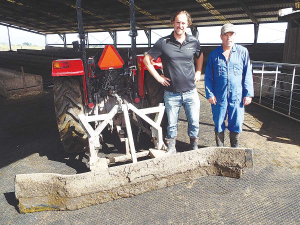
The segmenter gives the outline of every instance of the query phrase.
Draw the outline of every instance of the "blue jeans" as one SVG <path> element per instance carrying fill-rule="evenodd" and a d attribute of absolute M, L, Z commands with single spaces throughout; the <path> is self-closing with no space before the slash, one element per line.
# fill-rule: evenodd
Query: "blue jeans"
<path fill-rule="evenodd" d="M 178 119 L 179 111 L 182 105 L 184 107 L 186 116 L 188 121 L 188 136 L 194 138 L 198 138 L 199 130 L 199 119 L 200 105 L 200 101 L 196 87 L 195 89 L 183 93 L 179 92 L 174 92 L 164 91 L 164 97 L 165 107 L 168 119 L 167 136 L 168 139 L 177 137 L 177 131 Z"/>

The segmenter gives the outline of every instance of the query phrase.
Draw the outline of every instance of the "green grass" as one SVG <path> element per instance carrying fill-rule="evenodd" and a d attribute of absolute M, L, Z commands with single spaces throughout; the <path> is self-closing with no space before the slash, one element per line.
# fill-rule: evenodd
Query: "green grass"
<path fill-rule="evenodd" d="M 31 45 L 33 46 L 21 45 L 12 45 L 11 48 L 14 52 L 15 51 L 18 49 L 25 49 L 40 50 L 46 48 L 43 46 L 39 46 Z M 0 45 L 0 51 L 9 51 L 10 49 L 9 45 L 1 44 Z"/>

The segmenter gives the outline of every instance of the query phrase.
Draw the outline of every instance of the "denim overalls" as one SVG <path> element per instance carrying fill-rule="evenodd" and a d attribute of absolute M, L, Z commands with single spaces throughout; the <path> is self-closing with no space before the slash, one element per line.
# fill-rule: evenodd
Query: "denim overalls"
<path fill-rule="evenodd" d="M 229 59 L 227 61 L 223 53 L 223 48 L 221 45 L 210 53 L 208 59 L 205 72 L 205 85 L 206 97 L 207 99 L 214 96 L 216 97 L 217 101 L 216 105 L 211 105 L 212 108 L 213 118 L 215 125 L 215 129 L 217 132 L 221 132 L 225 130 L 225 121 L 228 114 L 228 130 L 232 132 L 241 133 L 242 131 L 242 126 L 244 118 L 244 114 L 243 97 L 254 97 L 253 85 L 253 81 L 251 68 L 248 50 L 244 47 L 234 44 L 231 51 Z"/>

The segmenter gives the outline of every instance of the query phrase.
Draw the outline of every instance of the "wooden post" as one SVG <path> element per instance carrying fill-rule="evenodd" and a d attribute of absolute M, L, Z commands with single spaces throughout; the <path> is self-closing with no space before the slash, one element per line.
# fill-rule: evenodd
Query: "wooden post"
<path fill-rule="evenodd" d="M 12 51 L 11 44 L 9 31 L 9 27 L 7 26 L 8 33 L 8 37 L 10 49 L 10 51 Z"/>
<path fill-rule="evenodd" d="M 24 91 L 27 92 L 27 88 L 25 78 L 23 67 L 21 67 L 22 75 L 23 83 Z"/>

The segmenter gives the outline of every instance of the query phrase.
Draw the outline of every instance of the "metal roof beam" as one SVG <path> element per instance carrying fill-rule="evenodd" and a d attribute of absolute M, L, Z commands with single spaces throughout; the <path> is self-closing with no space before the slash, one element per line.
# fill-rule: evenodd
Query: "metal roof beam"
<path fill-rule="evenodd" d="M 110 31 L 109 33 L 112 39 L 114 44 L 113 43 L 114 47 L 117 47 L 117 32 L 115 31 Z"/>
<path fill-rule="evenodd" d="M 136 24 L 137 28 L 145 30 L 172 27 L 170 23 L 170 15 L 175 11 L 185 9 L 190 13 L 196 26 L 208 26 L 221 25 L 225 22 L 231 22 L 237 24 L 246 24 L 268 22 L 277 22 L 278 18 L 277 13 L 279 9 L 295 6 L 300 0 L 236 0 L 238 1 L 228 0 L 224 1 L 220 0 L 159 0 L 152 1 L 150 0 L 136 0 L 135 11 L 136 9 Z M 74 4 L 74 0 L 4 0 L 0 8 L 0 20 L 3 25 L 35 33 L 43 35 L 47 34 L 68 33 L 78 33 L 78 27 L 75 14 L 76 8 Z M 129 30 L 129 17 L 128 8 L 129 4 L 128 0 L 116 0 L 112 1 L 102 0 L 91 0 L 86 2 L 83 6 L 84 22 L 84 27 L 87 32 Z M 244 9 L 241 4 L 245 5 L 249 12 Z"/>
<path fill-rule="evenodd" d="M 204 18 L 198 17 L 194 19 L 193 20 L 193 24 L 195 24 L 203 22 L 205 22 L 214 21 L 219 20 L 213 16 L 208 16 Z M 249 22 L 251 21 L 248 17 L 244 16 L 235 17 L 231 17 L 227 16 L 226 18 L 231 21 L 244 20 L 249 20 Z M 256 19 L 259 21 L 263 19 L 273 18 L 275 16 L 273 15 L 269 15 L 267 16 L 261 16 Z"/>
<path fill-rule="evenodd" d="M 157 21 L 164 25 L 171 27 L 172 27 L 171 24 L 167 23 L 160 18 L 155 15 L 154 15 L 149 12 L 145 10 L 140 7 L 138 7 L 135 3 L 134 9 L 135 7 L 135 11 L 147 16 L 155 21 Z M 125 0 L 117 0 L 121 3 L 127 6 L 129 6 L 129 2 Z"/>
<path fill-rule="evenodd" d="M 237 0 L 239 4 L 240 4 L 243 9 L 247 14 L 252 21 L 253 23 L 258 24 L 258 20 L 257 19 L 253 14 L 251 11 L 246 5 L 243 0 Z"/>
<path fill-rule="evenodd" d="M 254 44 L 257 44 L 258 37 L 259 25 L 260 24 L 254 24 Z"/>
<path fill-rule="evenodd" d="M 2 22 L 0 22 L 0 26 L 1 25 L 17 29 L 33 33 L 41 35 L 45 35 L 46 33 L 41 32 L 34 30 L 30 30 L 32 29 L 25 28 L 10 24 Z"/>
<path fill-rule="evenodd" d="M 144 30 L 145 33 L 148 40 L 148 47 L 151 47 L 151 29 L 147 30 Z"/>
<path fill-rule="evenodd" d="M 230 20 L 229 20 L 216 9 L 209 1 L 205 0 L 196 0 L 197 2 L 201 4 L 201 6 L 205 9 L 212 15 L 224 24 L 229 23 L 230 23 Z"/>
<path fill-rule="evenodd" d="M 58 34 L 62 41 L 63 41 L 65 49 L 67 47 L 66 40 L 66 34 Z"/>
<path fill-rule="evenodd" d="M 152 2 L 154 1 L 148 0 L 139 0 L 139 2 L 143 2 L 151 5 L 151 7 L 156 8 L 156 9 L 164 11 L 171 16 L 172 16 L 174 12 L 172 11 L 168 8 L 170 5 L 166 3 L 165 2 L 165 5 L 163 1 L 158 1 L 154 3 Z"/>

